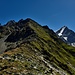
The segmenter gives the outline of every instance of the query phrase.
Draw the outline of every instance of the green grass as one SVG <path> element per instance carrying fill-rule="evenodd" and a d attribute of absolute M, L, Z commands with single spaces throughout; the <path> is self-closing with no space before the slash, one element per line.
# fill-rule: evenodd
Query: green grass
<path fill-rule="evenodd" d="M 45 75 L 49 75 L 51 74 L 50 72 L 46 74 L 45 73 L 45 71 L 49 71 L 50 68 L 49 67 L 40 57 L 44 57 L 42 58 L 50 64 L 54 66 L 54 68 L 61 70 L 65 70 L 63 71 L 67 73 L 67 75 L 75 75 L 75 70 L 72 68 L 75 67 L 75 55 L 74 57 L 75 48 L 68 45 L 64 43 L 64 42 L 57 38 L 57 37 L 53 32 L 48 29 L 42 28 L 43 27 L 39 25 L 35 22 L 29 21 L 31 22 L 28 22 L 29 27 L 34 31 L 35 35 L 31 35 L 25 38 L 25 39 L 27 42 L 22 43 L 20 46 L 12 50 L 9 50 L 9 51 L 2 54 L 1 55 L 2 57 L 6 55 L 8 55 L 8 57 L 12 58 L 10 59 L 1 59 L 0 62 L 0 74 L 9 75 L 8 73 L 10 72 L 15 74 L 20 73 L 20 74 L 24 72 L 24 73 L 26 73 L 26 75 L 39 75 L 37 74 Z M 54 69 L 54 73 L 57 75 L 61 75 L 58 73 L 57 73 Z M 30 42 L 29 39 L 32 39 Z M 71 64 L 72 66 L 69 65 Z M 27 71 L 25 72 L 23 71 Z"/>

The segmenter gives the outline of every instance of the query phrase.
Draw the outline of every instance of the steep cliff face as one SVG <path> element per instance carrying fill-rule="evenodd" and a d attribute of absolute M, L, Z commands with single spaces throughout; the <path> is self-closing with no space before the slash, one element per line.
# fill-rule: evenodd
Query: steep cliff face
<path fill-rule="evenodd" d="M 40 25 L 36 22 L 31 19 L 27 18 L 29 19 L 23 20 L 18 21 L 20 22 L 15 22 L 11 24 L 9 22 L 9 26 L 7 23 L 5 26 L 2 26 L 3 30 L 3 32 L 0 32 L 1 34 L 1 39 L 0 44 L 4 46 L 0 46 L 1 47 L 0 54 L 1 52 L 0 59 L 0 74 L 9 75 L 13 75 L 11 74 L 16 75 L 75 75 L 75 48 L 70 46 L 66 44 L 60 39 L 56 36 L 56 32 L 55 34 L 54 31 L 48 28 L 48 26 L 42 26 Z M 4 47 L 5 47 L 4 50 L 3 48 Z M 6 35 L 5 33 L 6 31 Z"/>
<path fill-rule="evenodd" d="M 68 27 L 64 26 L 63 27 L 59 29 L 56 33 L 61 39 L 70 45 L 75 46 L 75 32 L 69 29 Z"/>

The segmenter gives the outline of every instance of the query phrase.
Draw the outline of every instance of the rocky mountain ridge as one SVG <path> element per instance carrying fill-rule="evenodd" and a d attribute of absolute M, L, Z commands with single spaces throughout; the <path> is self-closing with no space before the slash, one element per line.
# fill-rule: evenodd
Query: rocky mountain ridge
<path fill-rule="evenodd" d="M 75 75 L 75 48 L 66 44 L 60 39 L 59 39 L 54 31 L 48 28 L 48 26 L 42 26 L 33 20 L 28 18 L 28 19 L 25 20 L 21 19 L 20 21 L 16 22 L 10 22 L 3 26 L 0 26 L 0 35 L 1 33 L 0 38 L 0 75 Z"/>

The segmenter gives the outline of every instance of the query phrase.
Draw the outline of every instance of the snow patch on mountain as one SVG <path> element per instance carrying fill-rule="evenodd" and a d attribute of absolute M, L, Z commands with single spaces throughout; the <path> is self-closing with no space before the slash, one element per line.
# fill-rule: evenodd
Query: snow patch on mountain
<path fill-rule="evenodd" d="M 71 45 L 75 47 L 75 43 L 71 43 Z"/>
<path fill-rule="evenodd" d="M 63 37 L 67 42 L 68 37 Z"/>
<path fill-rule="evenodd" d="M 58 35 L 61 36 L 66 27 L 65 25 L 63 28 L 62 26 L 62 28 Z"/>

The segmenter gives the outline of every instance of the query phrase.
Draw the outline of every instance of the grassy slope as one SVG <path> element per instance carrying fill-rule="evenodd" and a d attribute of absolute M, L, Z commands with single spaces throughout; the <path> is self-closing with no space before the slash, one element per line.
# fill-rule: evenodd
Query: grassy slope
<path fill-rule="evenodd" d="M 74 70 L 72 70 L 73 67 L 72 66 L 73 65 L 75 67 L 75 55 L 74 54 L 75 53 L 75 48 L 65 44 L 64 42 L 60 41 L 57 38 L 55 35 L 52 34 L 50 34 L 50 36 L 49 36 L 49 31 L 47 30 L 44 31 L 43 28 L 41 28 L 38 24 L 37 28 L 35 27 L 35 23 L 34 26 L 33 25 L 31 25 L 32 29 L 34 29 L 41 39 L 42 38 L 43 40 L 39 40 L 43 42 L 43 48 L 44 48 L 44 50 L 46 50 L 49 54 L 51 54 L 53 58 L 54 57 L 55 59 L 52 59 L 52 61 L 54 61 L 59 66 L 62 67 L 63 69 L 70 73 L 69 73 L 74 75 L 75 74 L 75 69 Z M 71 66 L 70 64 L 72 64 Z M 44 46 L 46 46 L 44 47 Z M 40 31 L 39 31 L 40 30 Z M 53 36 L 52 35 L 53 35 Z M 68 69 L 68 70 L 67 69 Z M 74 73 L 74 74 L 73 73 Z"/>
<path fill-rule="evenodd" d="M 75 52 L 74 48 L 75 50 L 75 48 L 72 47 L 67 45 L 60 40 L 58 40 L 58 39 L 52 31 L 50 31 L 47 29 L 42 28 L 39 24 L 38 26 L 37 23 L 31 21 L 27 24 L 35 31 L 36 35 L 36 38 L 32 40 L 34 41 L 28 41 L 24 43 L 19 47 L 11 51 L 9 51 L 1 55 L 2 57 L 0 61 L 0 74 L 8 75 L 6 74 L 11 75 L 12 73 L 15 74 L 19 74 L 19 75 L 23 73 L 25 74 L 26 72 L 26 75 L 50 75 L 52 71 L 51 70 L 49 66 L 42 60 L 42 56 L 44 60 L 45 60 L 50 64 L 57 69 L 61 70 L 65 72 L 69 75 L 75 75 L 75 69 L 72 68 L 75 67 L 75 58 L 73 53 Z M 53 73 L 56 73 L 56 75 L 61 75 L 55 71 L 57 70 L 53 70 Z M 29 38 L 30 37 L 31 40 L 32 36 L 31 36 L 27 37 Z M 6 56 L 10 58 L 5 58 Z"/>

